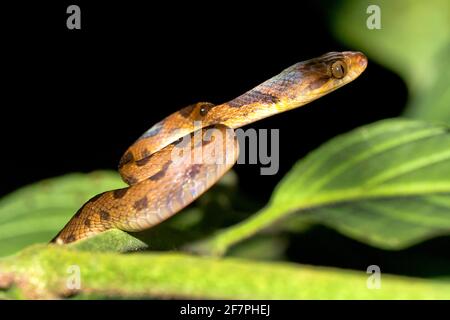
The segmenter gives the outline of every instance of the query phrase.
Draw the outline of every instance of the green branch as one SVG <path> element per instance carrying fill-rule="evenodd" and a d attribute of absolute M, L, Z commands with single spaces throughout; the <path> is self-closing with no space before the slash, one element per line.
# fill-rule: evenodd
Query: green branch
<path fill-rule="evenodd" d="M 17 255 L 0 259 L 0 297 L 9 298 L 57 298 L 70 296 L 74 294 L 93 295 L 97 297 L 201 298 L 266 299 L 381 299 L 406 298 L 419 299 L 450 298 L 450 284 L 419 279 L 382 275 L 382 289 L 367 289 L 366 283 L 369 276 L 365 273 L 328 268 L 309 267 L 290 263 L 264 263 L 241 259 L 200 257 L 176 253 L 143 253 L 125 254 L 78 251 L 68 247 L 37 245 L 28 248 Z M 80 273 L 80 290 L 72 290 L 67 287 L 75 275 L 69 271 L 71 266 L 78 266 Z"/>

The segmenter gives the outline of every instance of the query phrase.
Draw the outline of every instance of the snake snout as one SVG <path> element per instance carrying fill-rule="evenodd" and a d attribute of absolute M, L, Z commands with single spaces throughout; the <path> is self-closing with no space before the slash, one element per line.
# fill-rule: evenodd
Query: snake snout
<path fill-rule="evenodd" d="M 368 62 L 368 60 L 366 56 L 361 52 L 351 52 L 351 54 L 352 64 L 353 64 L 359 68 L 361 72 L 364 71 L 367 66 Z"/>

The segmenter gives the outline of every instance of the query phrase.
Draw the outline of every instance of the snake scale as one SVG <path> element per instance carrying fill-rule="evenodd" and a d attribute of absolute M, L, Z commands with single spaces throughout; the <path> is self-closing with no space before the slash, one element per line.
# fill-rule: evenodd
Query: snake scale
<path fill-rule="evenodd" d="M 149 228 L 167 219 L 191 203 L 209 188 L 226 172 L 233 166 L 237 158 L 238 142 L 232 130 L 256 121 L 306 104 L 352 81 L 364 71 L 367 65 L 367 59 L 361 52 L 330 52 L 319 57 L 294 64 L 277 75 L 231 101 L 218 105 L 205 102 L 200 102 L 186 107 L 170 115 L 145 132 L 135 143 L 130 146 L 120 160 L 119 171 L 123 179 L 129 186 L 121 189 L 104 192 L 94 197 L 84 204 L 52 241 L 58 244 L 65 244 L 89 237 L 112 228 L 135 232 Z M 191 161 L 200 151 L 203 156 L 202 161 Z"/>

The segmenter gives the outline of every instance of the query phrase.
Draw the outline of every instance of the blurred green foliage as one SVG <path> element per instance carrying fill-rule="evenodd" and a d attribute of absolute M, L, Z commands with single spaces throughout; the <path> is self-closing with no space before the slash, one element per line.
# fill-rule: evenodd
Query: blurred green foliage
<path fill-rule="evenodd" d="M 98 171 L 88 174 L 74 173 L 59 177 L 45 180 L 22 188 L 0 199 L 0 256 L 11 254 L 31 244 L 50 241 L 67 221 L 71 218 L 81 205 L 95 195 L 106 190 L 121 188 L 124 184 L 117 173 L 108 171 Z"/>
<path fill-rule="evenodd" d="M 409 101 L 404 115 L 414 118 L 450 124 L 450 2 L 446 0 L 413 1 L 407 0 L 347 0 L 349 1 L 329 2 L 332 9 L 326 11 L 330 14 L 330 29 L 339 40 L 348 45 L 367 54 L 370 61 L 375 61 L 400 75 L 407 84 L 409 92 Z M 366 9 L 371 5 L 379 5 L 381 16 L 381 29 L 368 29 L 366 23 L 369 16 Z M 382 89 L 382 83 L 378 87 L 374 85 L 374 94 L 379 94 Z M 387 96 L 386 104 L 390 104 Z"/>
<path fill-rule="evenodd" d="M 448 234 L 450 230 L 450 134 L 447 127 L 434 125 L 419 121 L 399 119 L 389 119 L 365 126 L 331 140 L 298 162 L 277 186 L 268 205 L 259 212 L 240 224 L 219 232 L 211 238 L 194 245 L 193 249 L 203 253 L 222 254 L 232 245 L 249 237 L 261 230 L 275 225 L 279 220 L 284 219 L 287 228 L 294 231 L 300 223 L 322 223 L 364 243 L 381 248 L 398 249 L 413 245 L 431 237 Z"/>

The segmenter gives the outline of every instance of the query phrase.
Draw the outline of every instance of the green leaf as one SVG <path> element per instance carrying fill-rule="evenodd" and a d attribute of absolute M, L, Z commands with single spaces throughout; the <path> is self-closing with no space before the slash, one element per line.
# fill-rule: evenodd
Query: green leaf
<path fill-rule="evenodd" d="M 251 299 L 450 299 L 450 283 L 382 274 L 380 289 L 367 289 L 369 275 L 364 271 L 355 271 L 305 266 L 291 263 L 265 263 L 242 259 L 232 258 L 218 259 L 210 257 L 198 257 L 174 253 L 138 253 L 123 255 L 112 253 L 77 251 L 67 247 L 35 245 L 11 257 L 0 259 L 0 290 L 0 298 L 57 298 L 70 296 L 78 293 L 97 298 L 101 297 L 144 298 Z M 73 266 L 78 267 L 81 282 L 79 290 L 70 289 L 65 285 L 75 276 Z"/>
<path fill-rule="evenodd" d="M 86 201 L 95 195 L 105 191 L 125 187 L 117 173 L 110 171 L 99 171 L 88 174 L 76 173 L 49 179 L 24 187 L 0 199 L 0 256 L 11 254 L 31 244 L 41 242 L 47 242 L 54 237 L 57 233 Z M 196 207 L 192 206 L 174 217 L 156 227 L 140 233 L 131 234 L 117 230 L 111 230 L 95 237 L 78 242 L 74 246 L 78 249 L 122 252 L 139 250 L 144 248 L 155 249 L 170 249 L 203 236 L 217 229 L 231 219 L 231 223 L 241 220 L 236 218 L 243 209 L 234 204 L 248 206 L 244 198 L 237 192 L 237 178 L 234 172 L 229 172 L 206 194 L 200 198 Z M 246 213 L 256 211 L 245 208 Z"/>
<path fill-rule="evenodd" d="M 288 225 L 293 223 L 292 219 L 301 219 L 325 224 L 355 239 L 378 247 L 390 249 L 400 249 L 432 237 L 450 233 L 450 134 L 447 127 L 433 125 L 418 121 L 398 119 L 389 119 L 365 126 L 333 139 L 297 163 L 276 188 L 268 205 L 257 214 L 239 224 L 218 233 L 210 239 L 191 245 L 189 249 L 203 253 L 220 254 L 224 252 L 232 245 L 265 228 L 272 226 L 282 218 L 288 218 Z"/>
<path fill-rule="evenodd" d="M 368 55 L 370 61 L 375 61 L 399 74 L 405 81 L 408 86 L 410 97 L 405 115 L 425 120 L 430 120 L 450 124 L 450 114 L 447 109 L 450 104 L 450 89 L 448 85 L 450 77 L 450 2 L 446 0 L 413 1 L 407 0 L 349 0 L 331 4 L 335 8 L 328 10 L 331 14 L 330 31 L 334 33 L 337 38 L 351 47 L 362 51 Z M 381 29 L 369 29 L 365 23 L 374 12 L 367 13 L 367 8 L 371 5 L 376 5 L 380 8 L 381 18 Z"/>
<path fill-rule="evenodd" d="M 124 185 L 117 173 L 108 171 L 97 171 L 89 174 L 75 173 L 59 177 L 45 180 L 22 188 L 0 199 L 0 256 L 8 255 L 34 243 L 50 241 L 84 203 L 93 196 L 103 191 L 120 188 Z"/>
<path fill-rule="evenodd" d="M 139 250 L 145 249 L 149 246 L 144 242 L 126 232 L 116 229 L 111 229 L 106 231 L 89 238 L 84 239 L 70 244 L 67 246 L 81 251 L 88 251 L 105 252 L 109 251 L 122 252 L 138 251 Z"/>

